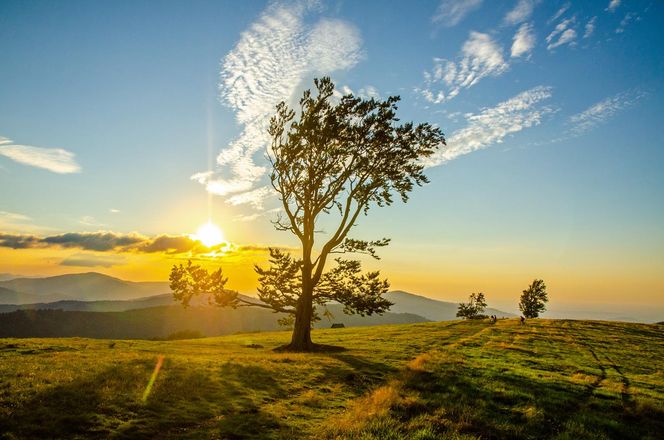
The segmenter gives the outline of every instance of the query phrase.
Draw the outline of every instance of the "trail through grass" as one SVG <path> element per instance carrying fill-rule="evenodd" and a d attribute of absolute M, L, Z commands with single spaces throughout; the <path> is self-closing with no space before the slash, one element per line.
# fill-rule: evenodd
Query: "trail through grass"
<path fill-rule="evenodd" d="M 342 347 L 346 350 L 311 354 L 276 353 L 272 350 L 288 340 L 288 332 L 235 335 L 228 337 L 165 342 L 74 339 L 0 340 L 0 433 L 6 438 L 252 438 L 279 439 L 302 438 L 414 439 L 463 438 L 655 438 L 664 431 L 664 331 L 662 326 L 599 322 L 534 320 L 523 326 L 516 320 L 501 320 L 494 325 L 484 322 L 452 322 L 314 331 L 316 342 Z M 161 354 L 164 361 L 145 402 L 142 398 Z"/>

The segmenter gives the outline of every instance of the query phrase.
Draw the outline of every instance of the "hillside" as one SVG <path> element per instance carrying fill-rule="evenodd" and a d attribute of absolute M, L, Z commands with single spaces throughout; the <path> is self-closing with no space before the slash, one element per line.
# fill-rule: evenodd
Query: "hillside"
<path fill-rule="evenodd" d="M 180 305 L 172 305 L 128 310 L 120 312 L 67 311 L 55 309 L 33 310 L 21 310 L 0 314 L 0 337 L 77 337 L 123 339 L 141 339 L 164 338 L 174 333 L 185 331 L 195 331 L 207 336 L 218 336 L 241 332 L 271 331 L 280 330 L 277 319 L 283 316 L 261 308 L 240 308 L 236 309 L 213 307 L 193 307 L 185 308 Z M 344 323 L 346 327 L 424 322 L 426 319 L 420 316 L 406 313 L 388 313 L 364 317 L 356 315 L 344 315 L 340 305 L 331 305 L 327 308 L 335 317 L 334 322 Z M 330 327 L 331 322 L 325 319 L 315 324 L 319 328 Z"/>
<path fill-rule="evenodd" d="M 121 300 L 132 299 L 167 293 L 169 290 L 167 282 L 136 282 L 126 281 L 98 273 L 91 272 L 89 273 L 72 274 L 42 278 L 19 278 L 0 282 L 0 287 L 27 295 L 16 304 L 24 304 L 38 302 L 49 302 L 61 300 L 85 300 L 89 301 L 102 300 Z M 36 297 L 43 297 L 42 301 L 35 300 Z"/>
<path fill-rule="evenodd" d="M 402 291 L 391 291 L 384 296 L 395 304 L 391 308 L 391 312 L 402 313 L 413 313 L 424 317 L 432 321 L 442 321 L 459 319 L 455 316 L 458 309 L 458 303 L 436 300 L 426 297 Z M 492 308 L 487 308 L 484 313 L 487 315 L 495 315 L 499 317 L 513 317 L 517 315 L 511 313 L 505 312 Z"/>
<path fill-rule="evenodd" d="M 312 354 L 291 354 L 272 351 L 289 339 L 289 332 L 236 335 L 218 338 L 166 342 L 71 339 L 0 340 L 0 429 L 8 438 L 137 437 L 145 438 L 322 439 L 469 439 L 473 438 L 656 439 L 664 430 L 664 330 L 663 326 L 600 322 L 533 320 L 522 326 L 513 318 L 492 325 L 486 322 L 449 322 L 313 331 L 315 341 L 345 348 Z M 149 385 L 158 357 L 163 356 L 163 366 Z"/>

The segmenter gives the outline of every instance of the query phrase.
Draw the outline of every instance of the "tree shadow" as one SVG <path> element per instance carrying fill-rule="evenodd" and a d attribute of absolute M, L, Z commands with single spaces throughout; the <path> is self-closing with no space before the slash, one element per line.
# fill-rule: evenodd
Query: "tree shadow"
<path fill-rule="evenodd" d="M 278 384 L 270 371 L 261 367 L 226 363 L 213 371 L 193 368 L 187 365 L 175 365 L 167 359 L 146 402 L 141 400 L 145 387 L 154 367 L 153 360 L 139 360 L 111 366 L 91 375 L 49 388 L 8 411 L 9 417 L 0 420 L 0 431 L 8 438 L 172 438 L 189 437 L 250 439 L 274 438 L 278 433 L 289 429 L 281 421 L 260 409 L 263 401 L 274 400 L 287 395 L 287 391 Z"/>
<path fill-rule="evenodd" d="M 604 370 L 588 385 L 541 380 L 513 373 L 506 373 L 481 380 L 471 369 L 465 368 L 440 372 L 414 371 L 407 377 L 404 388 L 407 392 L 414 392 L 419 399 L 391 408 L 392 415 L 400 421 L 402 426 L 407 426 L 417 419 L 433 420 L 439 435 L 449 434 L 450 430 L 483 438 L 595 438 L 602 437 L 626 439 L 654 438 L 664 430 L 664 411 L 653 406 L 645 405 L 639 408 L 624 405 L 624 397 L 595 394 L 596 390 L 607 375 Z"/>

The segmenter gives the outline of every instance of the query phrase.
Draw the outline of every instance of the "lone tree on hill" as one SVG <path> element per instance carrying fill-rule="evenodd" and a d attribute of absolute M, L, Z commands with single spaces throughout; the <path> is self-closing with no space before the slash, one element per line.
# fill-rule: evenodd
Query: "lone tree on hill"
<path fill-rule="evenodd" d="M 519 308 L 525 318 L 536 318 L 546 310 L 546 304 L 548 301 L 548 297 L 546 291 L 546 286 L 543 280 L 539 279 L 535 279 L 529 287 L 525 290 L 523 292 L 520 299 Z"/>
<path fill-rule="evenodd" d="M 483 313 L 487 305 L 484 294 L 481 292 L 477 293 L 471 293 L 468 303 L 460 303 L 457 311 L 456 316 L 467 319 L 478 319 L 486 317 Z"/>
<path fill-rule="evenodd" d="M 256 266 L 260 285 L 258 289 L 259 305 L 224 289 L 220 271 L 199 278 L 185 266 L 174 267 L 171 276 L 171 286 L 176 298 L 186 299 L 188 295 L 212 291 L 219 305 L 264 307 L 289 315 L 293 323 L 292 339 L 287 349 L 295 351 L 310 351 L 316 349 L 310 335 L 312 323 L 317 318 L 316 307 L 334 301 L 344 304 L 344 313 L 366 315 L 386 312 L 392 304 L 381 296 L 390 288 L 387 280 L 379 278 L 379 272 L 362 273 L 360 261 L 335 258 L 336 266 L 325 272 L 328 261 L 333 255 L 351 253 L 365 254 L 377 259 L 376 249 L 388 245 L 389 239 L 384 238 L 371 241 L 347 237 L 361 214 L 366 215 L 371 207 L 391 205 L 397 196 L 405 203 L 412 189 L 429 181 L 423 172 L 423 161 L 446 142 L 440 129 L 429 124 L 399 123 L 396 113 L 399 96 L 390 96 L 386 100 L 362 99 L 349 94 L 338 99 L 334 98 L 334 85 L 328 77 L 314 80 L 317 92 L 314 96 L 309 89 L 303 93 L 297 112 L 281 101 L 271 121 L 269 131 L 272 141 L 267 154 L 272 166 L 271 183 L 280 200 L 283 213 L 274 223 L 276 229 L 294 234 L 301 242 L 301 256 L 295 257 L 278 249 L 270 249 L 270 266 L 266 269 Z M 318 243 L 323 221 L 330 232 Z"/>

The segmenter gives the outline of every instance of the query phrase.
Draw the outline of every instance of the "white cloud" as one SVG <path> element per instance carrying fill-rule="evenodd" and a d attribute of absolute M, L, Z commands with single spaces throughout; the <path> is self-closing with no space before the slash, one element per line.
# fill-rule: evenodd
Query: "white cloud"
<path fill-rule="evenodd" d="M 627 91 L 604 99 L 592 105 L 583 111 L 570 117 L 569 121 L 572 125 L 570 132 L 576 135 L 582 134 L 602 124 L 621 111 L 631 106 L 636 102 L 645 96 L 645 93 L 640 91 Z"/>
<path fill-rule="evenodd" d="M 469 13 L 477 9 L 481 6 L 483 0 L 442 0 L 435 14 L 432 18 L 432 22 L 436 24 L 441 24 L 447 27 L 453 27 L 463 20 Z"/>
<path fill-rule="evenodd" d="M 605 10 L 612 13 L 620 6 L 621 2 L 621 0 L 610 0 L 610 1 L 606 9 Z"/>
<path fill-rule="evenodd" d="M 577 35 L 576 30 L 572 28 L 576 20 L 574 16 L 573 18 L 566 19 L 559 23 L 550 34 L 546 38 L 547 44 L 547 48 L 549 51 L 565 44 L 574 45 Z"/>
<path fill-rule="evenodd" d="M 519 28 L 513 38 L 513 43 L 511 49 L 511 57 L 519 57 L 523 55 L 527 55 L 531 52 L 535 45 L 536 40 L 532 24 L 524 23 Z"/>
<path fill-rule="evenodd" d="M 272 194 L 274 194 L 273 190 L 266 186 L 263 186 L 252 190 L 236 194 L 228 198 L 227 201 L 230 204 L 235 206 L 240 205 L 246 204 L 250 205 L 255 208 L 261 210 L 263 209 L 263 203 L 266 198 Z"/>
<path fill-rule="evenodd" d="M 528 20 L 531 16 L 534 10 L 534 8 L 537 2 L 536 0 L 519 0 L 516 5 L 512 10 L 508 12 L 504 18 L 504 22 L 511 25 L 515 25 L 523 22 Z"/>
<path fill-rule="evenodd" d="M 594 33 L 596 20 L 597 18 L 598 17 L 594 16 L 586 23 L 585 27 L 585 31 L 583 37 L 585 39 L 590 37 Z"/>
<path fill-rule="evenodd" d="M 555 21 L 563 15 L 571 7 L 571 3 L 567 2 L 560 8 L 558 10 L 547 22 L 547 23 L 551 23 Z"/>
<path fill-rule="evenodd" d="M 467 126 L 453 133 L 447 140 L 448 145 L 437 154 L 425 161 L 427 167 L 441 165 L 458 157 L 503 141 L 506 136 L 536 125 L 540 124 L 544 116 L 552 112 L 552 108 L 539 105 L 541 101 L 548 99 L 553 95 L 550 87 L 539 86 L 523 92 L 491 108 L 486 108 L 476 114 L 466 114 Z"/>
<path fill-rule="evenodd" d="M 67 150 L 56 148 L 44 148 L 32 146 L 16 144 L 8 138 L 0 137 L 0 154 L 22 164 L 45 169 L 53 172 L 62 174 L 79 172 L 81 168 L 75 161 L 75 155 Z"/>
<path fill-rule="evenodd" d="M 503 73 L 509 68 L 509 64 L 505 61 L 502 50 L 498 44 L 487 34 L 471 31 L 469 38 L 462 47 L 462 55 L 460 61 L 455 62 L 434 57 L 434 66 L 432 70 L 424 72 L 425 84 L 422 89 L 417 89 L 427 101 L 434 103 L 440 103 L 453 98 L 463 89 L 472 87 L 486 76 L 497 76 Z"/>
<path fill-rule="evenodd" d="M 22 231 L 31 226 L 32 220 L 31 218 L 23 214 L 5 211 L 0 211 L 0 232 L 15 231 Z"/>
<path fill-rule="evenodd" d="M 112 213 L 116 214 L 121 212 L 120 210 L 115 208 L 113 208 L 109 209 L 109 212 Z"/>
<path fill-rule="evenodd" d="M 377 89 L 373 86 L 369 85 L 359 89 L 358 93 L 358 97 L 359 96 L 365 99 L 369 99 L 372 98 L 377 99 L 381 99 L 381 96 Z"/>
<path fill-rule="evenodd" d="M 619 26 L 615 31 L 615 33 L 620 34 L 624 32 L 626 27 L 636 18 L 638 22 L 639 18 L 636 14 L 629 12 L 631 13 L 627 13 L 621 21 Z"/>
<path fill-rule="evenodd" d="M 285 4 L 273 3 L 241 36 L 239 41 L 223 60 L 220 77 L 220 97 L 223 103 L 235 111 L 237 122 L 243 126 L 241 134 L 226 148 L 221 151 L 217 158 L 217 170 L 193 174 L 192 179 L 204 185 L 209 192 L 224 196 L 234 195 L 227 200 L 232 204 L 249 203 L 258 208 L 263 204 L 257 198 L 269 194 L 268 190 L 257 191 L 256 185 L 266 173 L 266 168 L 254 162 L 254 155 L 263 151 L 269 145 L 268 126 L 276 105 L 283 100 L 292 104 L 296 94 L 303 86 L 310 87 L 311 77 L 351 68 L 362 58 L 360 34 L 355 27 L 341 20 L 321 19 L 312 25 L 306 23 L 305 19 L 319 8 L 312 2 L 303 1 Z"/>

